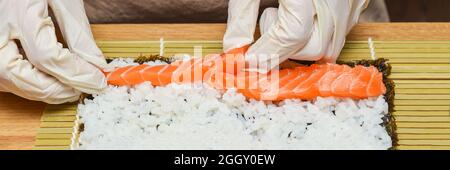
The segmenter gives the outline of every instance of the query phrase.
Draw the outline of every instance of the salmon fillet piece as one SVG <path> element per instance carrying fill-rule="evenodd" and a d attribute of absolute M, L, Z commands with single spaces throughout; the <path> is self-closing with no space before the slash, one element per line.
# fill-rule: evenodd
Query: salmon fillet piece
<path fill-rule="evenodd" d="M 330 64 L 314 64 L 310 66 L 300 66 L 290 69 L 273 70 L 268 73 L 263 73 L 243 71 L 247 64 L 244 59 L 244 55 L 249 46 L 232 50 L 227 53 L 206 58 L 196 58 L 185 61 L 176 61 L 171 64 L 151 66 L 145 64 L 136 66 L 126 66 L 105 74 L 109 84 L 119 86 L 130 86 L 139 84 L 148 81 L 153 85 L 158 86 L 163 86 L 172 83 L 182 84 L 199 82 L 206 83 L 215 88 L 224 90 L 233 88 L 248 98 L 259 100 L 272 101 L 278 101 L 288 99 L 295 99 L 312 100 L 318 97 L 345 97 L 359 99 L 378 96 L 386 93 L 386 88 L 383 82 L 383 75 L 374 66 L 366 67 L 359 65 L 352 68 L 346 65 Z"/>

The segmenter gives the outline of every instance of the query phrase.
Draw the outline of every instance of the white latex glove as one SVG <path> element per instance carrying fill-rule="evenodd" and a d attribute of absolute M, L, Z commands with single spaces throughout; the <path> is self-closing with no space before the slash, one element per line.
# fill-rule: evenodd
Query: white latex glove
<path fill-rule="evenodd" d="M 269 8 L 264 11 L 260 20 L 261 38 L 251 46 L 246 55 L 246 61 L 251 64 L 249 70 L 255 70 L 261 72 L 266 72 L 277 66 L 282 62 L 288 59 L 328 62 L 335 62 L 344 45 L 346 36 L 351 29 L 357 22 L 360 14 L 368 5 L 368 0 L 279 0 L 279 8 Z M 229 12 L 227 29 L 224 38 L 224 50 L 226 51 L 252 43 L 257 20 L 258 9 L 260 0 L 230 0 L 229 5 Z"/>
<path fill-rule="evenodd" d="M 95 44 L 84 9 L 83 0 L 0 0 L 0 91 L 11 92 L 22 97 L 32 100 L 36 100 L 54 104 L 76 101 L 82 92 L 89 93 L 96 93 L 102 90 L 106 87 L 106 80 L 100 69 L 106 65 L 105 60 L 101 52 Z M 48 4 L 52 8 L 70 50 L 63 48 L 61 44 L 57 42 L 54 26 L 48 14 Z M 20 54 L 17 46 L 13 40 L 19 40 L 26 54 L 26 59 Z"/>

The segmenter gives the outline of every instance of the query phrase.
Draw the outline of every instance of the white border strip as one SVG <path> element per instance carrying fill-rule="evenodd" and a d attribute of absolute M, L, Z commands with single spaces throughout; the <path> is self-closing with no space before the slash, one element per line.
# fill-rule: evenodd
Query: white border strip
<path fill-rule="evenodd" d="M 164 48 L 166 47 L 164 45 L 165 41 L 164 43 L 164 38 L 161 37 L 160 40 L 160 51 L 159 55 L 162 56 L 164 56 Z"/>
<path fill-rule="evenodd" d="M 79 120 L 78 109 L 78 105 L 77 103 L 76 113 L 77 111 L 75 122 L 74 120 L 74 125 L 71 139 L 70 150 L 75 150 L 75 148 L 77 148 L 79 143 L 79 139 L 77 139 L 77 135 L 79 132 Z M 75 141 L 76 140 L 78 141 Z"/>
<path fill-rule="evenodd" d="M 372 37 L 369 37 L 368 40 L 368 44 L 370 51 L 372 60 L 376 60 L 377 59 L 376 54 L 376 53 L 373 40 L 372 41 Z"/>

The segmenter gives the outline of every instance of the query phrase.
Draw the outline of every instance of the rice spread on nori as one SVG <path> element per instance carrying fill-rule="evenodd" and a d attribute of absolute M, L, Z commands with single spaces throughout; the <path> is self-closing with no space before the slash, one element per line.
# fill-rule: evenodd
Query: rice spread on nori
<path fill-rule="evenodd" d="M 112 137 L 108 140 L 115 140 L 114 145 L 110 145 L 101 142 L 103 141 L 100 138 L 93 136 L 92 131 L 109 131 L 104 128 L 107 126 L 93 126 L 94 120 L 83 116 L 81 119 L 84 128 L 83 129 L 85 132 L 81 134 L 80 141 L 82 145 L 79 149 L 102 149 L 100 146 L 105 146 L 103 149 L 128 148 L 128 149 L 139 148 L 155 149 L 160 148 L 165 148 L 160 146 L 159 147 L 139 146 L 133 145 L 135 146 L 125 145 L 125 141 L 119 142 L 124 139 L 124 134 L 120 135 L 121 134 L 113 134 L 118 137 Z M 388 89 L 383 101 L 385 100 L 389 103 L 388 108 L 389 113 L 385 113 L 382 117 L 382 121 L 381 125 L 385 128 L 387 132 L 392 139 L 391 147 L 396 145 L 397 138 L 395 132 L 395 124 L 394 119 L 392 115 L 393 108 L 394 86 L 393 82 L 386 77 L 390 74 L 390 68 L 387 64 L 385 59 L 379 59 L 374 61 L 358 61 L 350 63 L 343 63 L 351 66 L 356 64 L 369 65 L 373 65 L 377 67 L 383 73 L 384 77 L 384 82 Z M 241 134 L 241 136 L 238 135 L 234 137 L 243 137 L 243 140 L 241 140 L 234 145 L 230 145 L 231 149 L 281 149 L 295 149 L 293 148 L 302 149 L 326 149 L 339 148 L 343 149 L 347 148 L 343 146 L 339 147 L 333 147 L 324 145 L 320 146 L 309 145 L 310 148 L 300 147 L 296 147 L 288 145 L 280 145 L 281 143 L 268 143 L 260 142 L 256 144 L 254 140 L 247 139 L 245 134 Z M 269 112 L 264 115 L 269 117 L 263 117 L 265 116 L 260 117 L 247 111 L 246 113 L 245 111 L 241 113 L 236 113 L 236 116 L 240 121 L 249 122 L 244 125 L 248 128 L 255 128 L 254 123 L 264 119 L 267 118 L 272 122 L 275 116 Z M 88 115 L 88 111 L 86 111 L 86 106 L 94 104 L 100 107 L 99 101 L 95 102 L 95 100 L 102 100 L 102 96 L 94 95 L 92 98 L 84 100 L 85 102 L 84 108 L 79 109 L 79 111 L 83 112 L 85 116 Z M 237 108 L 249 109 L 244 107 L 249 107 L 264 106 L 261 108 L 276 108 L 281 106 L 276 106 L 272 104 L 262 103 L 254 101 L 246 102 L 248 104 Z M 201 149 L 228 149 L 224 146 L 220 146 L 214 147 L 216 145 L 209 145 L 205 144 L 204 143 L 205 147 L 197 146 L 190 146 L 192 147 L 187 146 L 183 147 L 182 146 L 174 147 L 180 149 L 190 149 L 194 148 Z M 161 57 L 157 56 L 149 56 L 147 57 L 141 57 L 133 62 L 142 63 L 149 62 L 157 60 L 165 59 L 169 62 L 168 58 Z M 170 120 L 168 124 L 163 123 L 159 122 L 156 126 L 156 131 L 151 130 L 152 131 L 147 133 L 157 133 L 162 129 L 172 126 L 178 126 L 172 122 L 176 120 Z M 258 133 L 268 133 L 266 132 L 255 131 L 249 134 L 253 138 L 261 138 L 256 141 L 265 141 L 265 138 L 268 138 L 272 140 L 276 140 L 277 138 L 268 137 Z M 282 133 L 287 132 L 286 136 L 292 140 L 292 137 L 297 140 L 302 136 L 298 130 L 289 130 L 289 128 Z M 168 95 L 171 93 L 179 93 L 175 91 L 171 91 L 173 87 L 154 87 L 158 89 L 158 90 L 150 93 L 158 93 L 158 91 L 164 91 L 169 92 L 164 95 Z M 132 94 L 133 90 L 137 90 L 139 89 L 124 89 L 126 94 L 131 95 L 132 98 L 125 100 L 123 104 L 137 102 L 132 100 L 134 94 Z M 305 130 L 309 131 L 314 130 L 319 123 L 305 122 Z M 292 103 L 286 102 L 283 103 L 285 108 L 288 107 L 295 106 L 302 103 L 308 105 L 313 104 L 313 105 L 318 103 L 302 102 L 298 101 L 301 103 L 296 103 L 297 102 Z M 181 97 L 184 99 L 179 103 L 190 103 L 194 101 L 189 97 L 195 94 L 189 93 L 189 95 Z M 339 103 L 342 102 L 345 106 L 350 101 L 343 101 L 335 99 L 330 100 L 328 99 L 324 100 L 322 99 L 318 99 L 323 103 L 334 101 Z M 124 122 L 123 122 L 125 118 L 123 117 L 114 121 L 117 124 L 113 126 L 123 126 Z M 149 103 L 154 103 L 159 101 L 160 97 L 158 97 L 151 99 L 147 97 L 145 100 Z M 155 116 L 153 115 L 158 115 L 158 111 L 146 111 L 146 115 Z M 240 96 L 234 92 L 227 92 L 223 95 L 230 95 L 233 97 Z M 341 114 L 343 112 L 334 110 L 330 113 L 335 116 Z M 93 111 L 97 111 L 102 110 L 102 112 L 111 112 L 111 110 L 99 108 L 96 108 L 97 109 Z M 124 108 L 116 106 L 112 106 L 112 110 L 120 108 L 126 109 L 122 111 L 128 112 L 126 107 Z M 170 107 L 174 107 L 173 106 L 176 102 L 171 103 L 170 101 L 164 101 L 170 103 Z M 245 145 L 246 141 L 251 141 L 252 145 Z M 355 143 L 355 149 L 363 147 Z M 105 133 L 96 133 L 104 137 L 107 136 Z M 142 126 L 141 129 L 143 131 L 150 130 Z M 162 134 L 161 138 L 166 138 L 164 139 L 171 138 L 163 135 Z M 109 105 L 120 104 L 118 102 L 114 103 L 108 103 Z M 113 87 L 112 91 L 116 91 L 121 89 L 114 88 Z M 221 100 L 225 100 L 224 96 L 217 99 Z M 221 119 L 225 120 L 230 117 L 222 117 Z M 213 121 L 217 119 L 215 119 L 209 118 L 208 121 Z M 131 138 L 126 140 L 130 140 L 135 137 L 132 136 L 127 136 Z M 143 115 L 138 114 L 140 120 Z M 366 126 L 364 122 L 359 126 Z M 307 146 L 309 146 L 302 142 L 298 143 L 296 144 L 304 144 Z M 279 114 L 286 114 L 286 112 L 284 111 Z M 275 147 L 274 148 L 275 144 L 279 145 L 280 147 Z M 171 110 L 175 113 L 180 111 Z M 210 98 L 207 100 L 214 100 L 214 98 Z M 127 131 L 132 134 L 137 132 L 131 132 Z M 241 103 L 244 101 L 240 101 L 236 103 Z M 313 114 L 314 113 L 309 113 L 305 115 Z M 148 142 L 147 140 L 142 140 L 141 142 L 145 141 Z M 219 142 L 216 144 L 220 144 L 225 145 Z M 240 126 L 237 124 L 233 124 L 236 126 Z M 266 126 L 264 130 L 268 130 Z M 155 144 L 159 142 L 153 141 Z M 172 141 L 168 143 L 174 144 Z M 212 137 L 210 136 L 202 136 L 205 137 Z M 307 108 L 310 106 L 303 106 Z M 281 124 L 288 124 L 285 122 Z M 229 141 L 230 144 L 234 142 Z M 142 86 L 137 88 L 143 88 Z M 208 105 L 204 103 L 200 104 Z M 297 112 L 294 108 L 294 112 Z M 306 113 L 310 111 L 304 111 Z M 103 113 L 104 116 L 107 113 Z M 171 119 L 177 119 L 172 117 Z M 170 114 L 169 112 L 165 114 Z M 107 118 L 106 116 L 102 118 Z M 346 149 L 351 149 L 350 147 Z M 128 125 L 123 127 L 130 126 Z M 301 132 L 306 133 L 305 131 Z M 100 114 L 96 116 L 100 116 Z M 96 123 L 100 123 L 100 121 Z M 237 122 L 231 121 L 235 123 Z M 229 105 L 230 103 L 226 104 Z M 199 91 L 196 92 L 199 93 Z M 80 106 L 83 107 L 83 105 Z M 258 112 L 258 110 L 255 111 Z M 232 128 L 235 129 L 235 127 Z M 280 142 L 280 140 L 277 141 Z M 282 146 L 286 147 L 281 147 Z"/>

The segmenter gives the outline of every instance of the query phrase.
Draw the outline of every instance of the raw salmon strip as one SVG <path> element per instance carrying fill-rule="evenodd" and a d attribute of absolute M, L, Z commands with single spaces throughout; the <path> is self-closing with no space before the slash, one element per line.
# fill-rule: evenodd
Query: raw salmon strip
<path fill-rule="evenodd" d="M 295 96 L 302 96 L 302 98 L 307 99 L 313 99 L 320 95 L 319 93 L 318 84 L 317 82 L 321 79 L 326 72 L 327 72 L 326 65 L 319 65 L 313 64 L 315 65 L 310 66 L 311 75 L 292 90 L 295 94 Z"/>
<path fill-rule="evenodd" d="M 330 64 L 314 64 L 310 66 L 301 66 L 291 69 L 274 70 L 265 74 L 254 72 L 243 71 L 246 65 L 245 61 L 243 57 L 249 46 L 232 50 L 226 54 L 218 55 L 214 57 L 204 58 L 196 58 L 185 61 L 179 60 L 166 65 L 149 66 L 149 65 L 130 66 L 119 68 L 112 72 L 105 73 L 109 84 L 120 86 L 127 86 L 136 85 L 148 81 L 157 86 L 163 86 L 172 83 L 176 83 L 180 84 L 201 82 L 206 83 L 215 88 L 220 89 L 229 89 L 234 88 L 248 98 L 259 100 L 272 101 L 276 101 L 288 99 L 297 99 L 312 100 L 318 97 L 345 97 L 359 99 L 378 96 L 386 93 L 386 88 L 383 82 L 383 78 L 382 73 L 372 66 L 366 67 L 358 65 L 353 68 L 346 65 Z"/>

